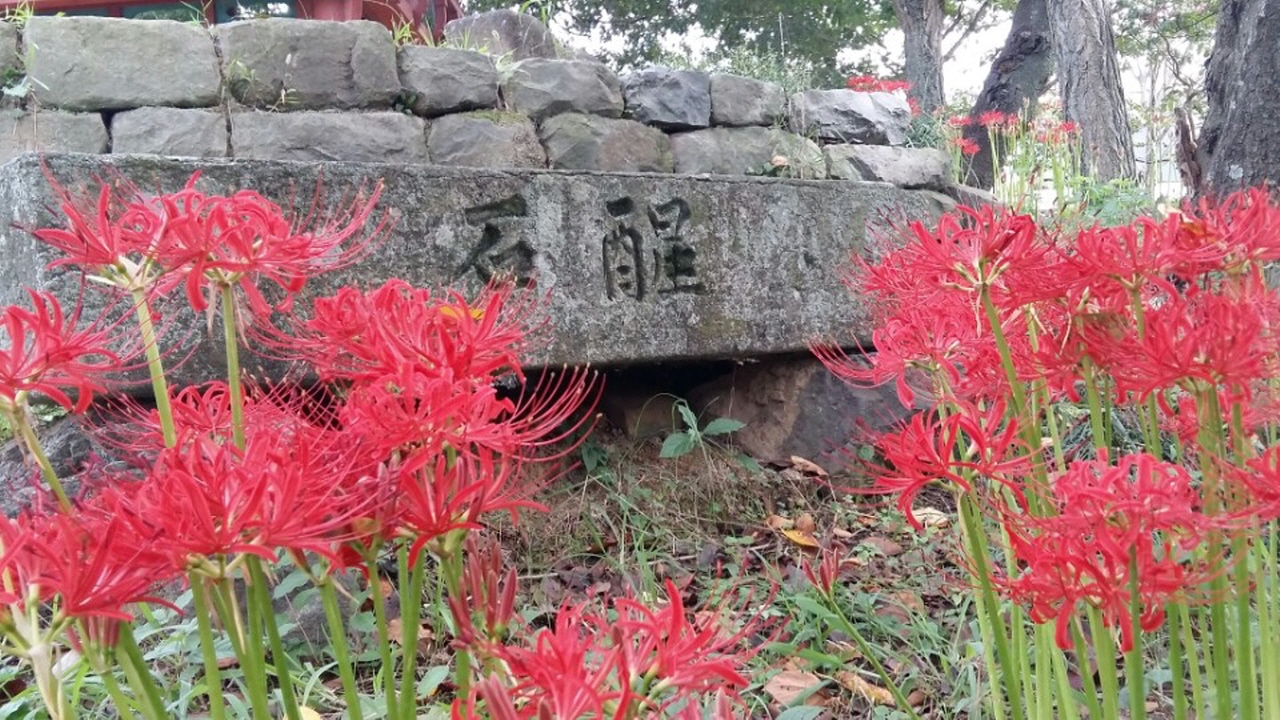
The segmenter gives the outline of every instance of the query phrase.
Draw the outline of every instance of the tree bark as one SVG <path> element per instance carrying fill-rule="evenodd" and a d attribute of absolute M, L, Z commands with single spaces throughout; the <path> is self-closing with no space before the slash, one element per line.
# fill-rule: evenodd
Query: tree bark
<path fill-rule="evenodd" d="M 1136 173 L 1131 130 L 1124 99 L 1108 7 L 1105 0 L 1049 0 L 1048 9 L 1065 119 L 1078 124 L 1083 148 L 1082 156 L 1085 173 L 1101 180 L 1135 177 Z"/>
<path fill-rule="evenodd" d="M 970 116 L 970 125 L 964 129 L 964 137 L 976 143 L 979 149 L 971 158 L 966 180 L 968 184 L 989 189 L 994 185 L 993 169 L 1001 163 L 1001 158 L 993 153 L 987 130 L 978 124 L 978 118 L 984 113 L 995 111 L 1007 114 L 1021 114 L 1028 106 L 1033 107 L 1047 88 L 1052 68 L 1052 47 L 1046 0 L 1020 0 L 1014 11 L 1010 31 L 1000 52 L 992 64 L 982 90 L 977 97 Z"/>
<path fill-rule="evenodd" d="M 904 33 L 905 67 L 906 79 L 912 86 L 908 94 L 917 104 L 922 112 L 931 113 L 945 104 L 942 70 L 942 49 L 943 11 L 941 0 L 893 0 L 894 9 Z"/>
<path fill-rule="evenodd" d="M 1280 90 L 1280 0 L 1222 0 L 1215 42 L 1206 73 L 1208 112 L 1202 128 L 1198 149 L 1206 186 L 1201 193 L 1220 196 L 1242 187 L 1280 183 L 1280 117 L 1275 102 Z"/>

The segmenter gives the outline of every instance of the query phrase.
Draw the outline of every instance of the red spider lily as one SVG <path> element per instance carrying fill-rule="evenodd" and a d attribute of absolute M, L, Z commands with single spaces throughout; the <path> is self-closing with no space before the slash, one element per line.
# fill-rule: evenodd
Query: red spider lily
<path fill-rule="evenodd" d="M 9 305 L 3 312 L 3 322 L 9 346 L 0 356 L 0 396 L 12 407 L 19 404 L 18 397 L 31 392 L 44 393 L 72 413 L 82 413 L 89 407 L 94 393 L 104 392 L 106 375 L 122 369 L 122 358 L 112 347 L 111 328 L 95 324 L 78 329 L 81 308 L 77 306 L 70 316 L 65 316 L 56 297 L 51 293 L 28 290 L 32 303 L 32 309 Z M 74 402 L 67 393 L 77 394 Z"/>
<path fill-rule="evenodd" d="M 1005 123 L 1006 119 L 1006 115 L 1002 112 L 997 110 L 992 110 L 980 114 L 978 118 L 978 124 L 987 128 L 998 127 Z M 1009 118 L 1016 118 L 1016 115 L 1010 115 Z"/>
<path fill-rule="evenodd" d="M 607 621 L 586 612 L 585 605 L 565 605 L 560 608 L 553 628 L 543 629 L 536 634 L 531 647 L 499 647 L 494 653 L 505 662 L 514 681 L 510 695 L 526 700 L 525 707 L 536 708 L 535 713 L 523 717 L 547 717 L 559 720 L 573 720 L 586 715 L 593 718 L 624 717 L 631 704 L 619 702 L 616 713 L 611 715 L 604 710 L 606 703 L 630 698 L 616 687 L 615 668 L 620 649 L 601 646 L 600 637 L 607 637 Z"/>
<path fill-rule="evenodd" d="M 947 125 L 954 128 L 959 128 L 966 127 L 972 124 L 972 120 L 969 116 L 961 115 L 954 115 L 947 118 Z"/>
<path fill-rule="evenodd" d="M 1275 230 L 1280 222 L 1280 207 L 1270 193 L 1261 188 L 1251 188 L 1232 193 L 1219 202 L 1206 199 L 1194 206 L 1184 207 L 1183 217 L 1175 218 L 1182 232 L 1178 239 L 1182 247 L 1188 250 L 1215 247 L 1228 258 L 1227 264 L 1235 266 L 1248 262 L 1261 264 L 1280 258 L 1280 241 Z"/>
<path fill-rule="evenodd" d="M 1207 534 L 1220 526 L 1218 520 L 1202 513 L 1193 480 L 1186 469 L 1145 454 L 1123 456 L 1114 467 L 1107 460 L 1074 462 L 1054 483 L 1052 501 L 1057 514 L 1038 518 L 1021 513 L 1007 514 L 1005 524 L 1021 569 L 1016 577 L 1003 583 L 1011 598 L 1028 604 L 1035 622 L 1056 621 L 1056 640 L 1065 649 L 1072 647 L 1071 624 L 1080 605 L 1086 603 L 1098 608 L 1107 627 L 1120 627 L 1122 650 L 1132 648 L 1132 583 L 1136 582 L 1141 628 L 1149 632 L 1163 623 L 1165 605 L 1172 600 L 1191 598 L 1214 571 L 1194 559 L 1193 552 Z"/>
<path fill-rule="evenodd" d="M 848 79 L 847 88 L 861 92 L 885 92 L 908 91 L 912 86 L 910 82 L 893 80 L 884 80 L 869 76 L 856 76 Z"/>
<path fill-rule="evenodd" d="M 841 544 L 835 543 L 830 547 L 822 549 L 819 554 L 820 560 L 816 567 L 807 559 L 803 560 L 801 567 L 803 573 L 813 586 L 826 596 L 831 596 L 844 569 L 847 551 Z"/>
<path fill-rule="evenodd" d="M 959 402 L 956 410 L 941 418 L 937 412 L 916 413 L 900 430 L 882 435 L 876 444 L 884 458 L 883 464 L 869 466 L 875 482 L 871 489 L 846 489 L 851 492 L 898 495 L 897 507 L 917 530 L 924 528 L 913 512 L 914 497 L 925 487 L 935 482 L 950 483 L 958 490 L 971 491 L 970 479 L 979 477 L 1003 484 L 1021 498 L 1021 479 L 1030 469 L 1031 460 L 1017 436 L 1017 422 L 1012 419 L 1005 420 L 1006 405 L 997 399 L 983 411 L 968 403 Z"/>
<path fill-rule="evenodd" d="M 1034 219 L 1026 215 L 1017 215 L 988 205 L 978 210 L 963 206 L 958 207 L 956 213 L 943 216 L 935 231 L 930 231 L 921 223 L 912 223 L 912 229 L 917 240 L 910 246 L 917 265 L 917 270 L 943 287 L 956 287 L 969 290 L 994 285 L 1005 272 L 1031 273 L 1047 263 L 1048 245 L 1042 241 Z"/>
<path fill-rule="evenodd" d="M 65 188 L 56 182 L 46 169 L 45 173 L 68 224 L 67 228 L 49 228 L 32 231 L 35 237 L 63 253 L 65 257 L 53 261 L 49 266 L 77 265 L 87 272 L 96 272 L 113 267 L 132 256 L 150 252 L 155 236 L 145 230 L 154 230 L 153 223 L 140 223 L 141 227 L 131 224 L 117 223 L 113 217 L 113 210 L 117 201 L 113 200 L 111 186 L 105 183 L 100 188 L 96 203 L 87 203 L 75 197 Z"/>
<path fill-rule="evenodd" d="M 1167 284 L 1167 277 L 1173 274 L 1187 279 L 1222 265 L 1223 253 L 1221 246 L 1213 244 L 1188 248 L 1180 239 L 1185 233 L 1185 223 L 1173 215 L 1159 222 L 1150 218 L 1141 218 L 1129 226 L 1087 229 L 1077 235 L 1067 262 L 1073 266 L 1080 283 L 1089 283 L 1095 294 L 1107 290 L 1103 279 L 1113 280 L 1122 292 L 1121 303 L 1130 303 L 1131 295 L 1151 283 Z"/>
<path fill-rule="evenodd" d="M 513 567 L 503 572 L 502 546 L 498 541 L 490 539 L 481 544 L 474 533 L 468 533 L 465 548 L 465 558 L 460 595 L 450 594 L 446 600 L 455 623 L 455 644 L 462 647 L 472 646 L 484 641 L 501 643 L 512 620 L 517 584 L 517 576 Z M 482 625 L 478 631 L 472 617 L 479 614 Z"/>
<path fill-rule="evenodd" d="M 154 536 L 132 536 L 134 529 L 118 518 L 104 517 L 91 512 L 75 518 L 64 513 L 46 514 L 26 513 L 15 519 L 0 519 L 0 547 L 5 548 L 0 558 L 0 575 L 14 589 L 7 593 L 0 590 L 3 602 L 24 604 L 33 597 L 44 602 L 56 602 L 55 623 L 69 620 L 130 621 L 132 616 L 125 607 L 138 602 L 165 602 L 150 594 L 155 587 L 173 576 L 165 567 L 163 555 L 152 546 Z"/>
<path fill-rule="evenodd" d="M 953 143 L 960 151 L 965 156 L 972 156 L 977 154 L 981 149 L 977 142 L 969 138 L 958 137 L 953 139 Z"/>
<path fill-rule="evenodd" d="M 690 622 L 680 591 L 669 578 L 665 583 L 667 603 L 655 610 L 631 598 L 619 598 L 613 603 L 618 616 L 612 627 L 613 646 L 621 650 L 619 661 L 626 678 L 652 678 L 647 698 L 661 708 L 719 689 L 734 693 L 750 683 L 741 673 L 742 665 L 755 654 L 747 645 L 747 640 L 766 628 L 759 616 L 747 621 L 745 608 L 752 600 L 749 594 L 741 608 L 734 610 L 727 606 L 699 613 L 696 622 Z"/>

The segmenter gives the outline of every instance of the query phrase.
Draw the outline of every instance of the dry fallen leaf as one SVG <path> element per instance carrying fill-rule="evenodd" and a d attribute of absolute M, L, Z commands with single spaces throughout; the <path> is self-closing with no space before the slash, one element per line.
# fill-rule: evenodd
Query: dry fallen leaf
<path fill-rule="evenodd" d="M 820 543 L 810 534 L 797 530 L 791 530 L 785 529 L 780 532 L 795 544 L 804 548 L 817 549 L 821 547 Z"/>
<path fill-rule="evenodd" d="M 773 530 L 782 530 L 791 528 L 795 524 L 790 520 L 775 514 L 770 514 L 764 521 L 765 526 Z"/>
<path fill-rule="evenodd" d="M 895 541 L 883 536 L 870 536 L 861 540 L 860 543 L 871 547 L 885 557 L 893 557 L 902 554 L 904 550 L 903 546 Z"/>
<path fill-rule="evenodd" d="M 763 689 L 774 701 L 783 706 L 789 705 L 808 690 L 820 684 L 822 680 L 812 673 L 795 670 L 783 670 L 766 682 Z"/>
<path fill-rule="evenodd" d="M 821 477 L 827 477 L 828 473 L 825 469 L 813 462 L 805 458 L 798 456 L 791 456 L 790 461 L 793 467 L 804 473 Z"/>
<path fill-rule="evenodd" d="M 925 507 L 914 511 L 916 518 L 923 526 L 944 529 L 950 526 L 952 522 L 951 517 L 942 511 L 932 507 Z"/>
<path fill-rule="evenodd" d="M 853 538 L 854 534 L 846 530 L 837 527 L 832 529 L 832 536 L 838 539 L 843 539 L 845 540 Z"/>
<path fill-rule="evenodd" d="M 305 706 L 298 708 L 300 717 L 304 720 L 322 720 L 322 716 L 315 710 L 309 707 Z"/>
<path fill-rule="evenodd" d="M 894 706 L 896 703 L 892 693 L 888 690 L 865 680 L 857 674 L 847 671 L 838 671 L 833 676 L 839 684 L 860 697 L 874 704 L 889 706 Z"/>
<path fill-rule="evenodd" d="M 799 516 L 795 522 L 795 528 L 800 531 L 811 535 L 816 531 L 816 522 L 812 515 L 806 512 Z"/>
<path fill-rule="evenodd" d="M 430 628 L 421 625 L 418 630 L 418 652 L 421 654 L 429 654 L 434 636 Z M 400 618 L 392 618 L 387 623 L 387 629 L 389 640 L 396 645 L 400 645 L 402 641 L 403 626 Z"/>

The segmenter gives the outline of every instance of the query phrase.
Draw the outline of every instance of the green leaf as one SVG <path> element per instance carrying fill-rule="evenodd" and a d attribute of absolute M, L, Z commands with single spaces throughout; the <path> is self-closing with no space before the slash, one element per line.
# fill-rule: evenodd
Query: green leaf
<path fill-rule="evenodd" d="M 715 418 L 703 428 L 702 434 L 710 436 L 721 435 L 735 432 L 745 427 L 746 423 L 730 418 Z"/>
<path fill-rule="evenodd" d="M 434 695 L 445 679 L 447 679 L 450 673 L 450 666 L 446 665 L 439 665 L 433 667 L 425 673 L 423 677 L 419 680 L 417 687 L 417 693 L 418 697 L 430 697 Z"/>
<path fill-rule="evenodd" d="M 801 610 L 818 618 L 828 621 L 834 618 L 834 615 L 828 607 L 823 603 L 808 595 L 799 595 L 792 599 L 794 604 Z"/>
<path fill-rule="evenodd" d="M 809 706 L 801 706 L 787 709 L 777 716 L 776 720 L 813 720 L 822 714 L 824 708 Z"/>
<path fill-rule="evenodd" d="M 667 437 L 663 444 L 660 454 L 660 458 L 678 458 L 687 454 L 693 450 L 695 446 L 695 442 L 693 436 L 685 432 L 677 432 Z"/>
<path fill-rule="evenodd" d="M 356 632 L 367 633 L 372 633 L 376 630 L 375 623 L 375 618 L 372 612 L 365 611 L 356 613 L 350 616 L 348 620 L 348 627 Z"/>
<path fill-rule="evenodd" d="M 310 579 L 305 573 L 298 569 L 294 569 L 284 576 L 280 581 L 273 589 L 273 598 L 277 600 L 290 594 L 297 589 L 308 583 Z"/>
<path fill-rule="evenodd" d="M 687 403 L 683 401 L 678 401 L 676 406 L 687 428 L 696 431 L 698 424 L 696 416 Z"/>

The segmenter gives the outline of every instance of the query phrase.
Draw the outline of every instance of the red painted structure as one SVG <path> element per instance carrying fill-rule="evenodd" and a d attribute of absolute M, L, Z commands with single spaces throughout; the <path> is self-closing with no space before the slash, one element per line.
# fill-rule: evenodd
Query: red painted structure
<path fill-rule="evenodd" d="M 444 26 L 448 21 L 461 17 L 462 13 L 458 0 L 295 0 L 298 18 L 340 21 L 366 19 L 377 21 L 389 27 L 407 23 L 416 28 L 429 29 L 437 41 L 441 38 Z M 125 8 L 142 9 L 154 5 L 170 5 L 177 0 L 52 0 L 32 0 L 31 4 L 40 15 L 61 12 L 70 14 L 89 13 L 118 17 L 124 16 Z M 212 24 L 218 22 L 213 1 L 202 2 L 207 23 Z M 21 0 L 0 0 L 0 10 L 15 8 L 21 4 Z"/>

